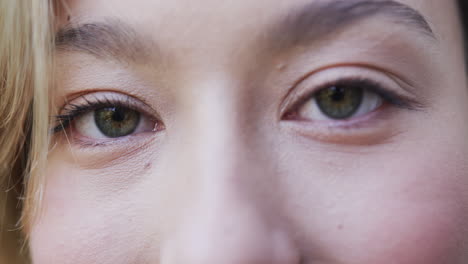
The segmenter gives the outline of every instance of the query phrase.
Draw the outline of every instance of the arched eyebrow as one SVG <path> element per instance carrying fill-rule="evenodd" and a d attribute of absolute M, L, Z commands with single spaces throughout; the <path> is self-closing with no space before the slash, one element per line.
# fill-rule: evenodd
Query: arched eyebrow
<path fill-rule="evenodd" d="M 156 44 L 151 40 L 142 36 L 132 27 L 117 19 L 107 20 L 108 21 L 77 24 L 68 24 L 63 27 L 56 33 L 55 40 L 55 45 L 58 52 L 82 52 L 96 57 L 102 59 L 115 59 L 115 60 L 135 63 L 136 62 L 144 62 L 151 57 L 154 57 Z"/>
<path fill-rule="evenodd" d="M 428 22 L 421 13 L 407 5 L 393 0 L 334 0 L 329 1 L 313 1 L 306 5 L 292 10 L 282 19 L 278 23 L 274 23 L 266 34 L 274 45 L 286 46 L 309 42 L 315 40 L 322 39 L 329 34 L 352 26 L 357 22 L 374 17 L 384 17 L 390 19 L 382 22 L 382 26 L 389 23 L 404 25 L 411 31 L 435 41 L 436 37 Z M 100 58 L 106 58 L 136 62 L 144 61 L 154 56 L 156 44 L 149 39 L 140 34 L 132 27 L 117 19 L 110 21 L 72 25 L 67 25 L 58 31 L 56 35 L 56 46 L 58 50 L 84 52 Z"/>
<path fill-rule="evenodd" d="M 274 25 L 271 29 L 272 32 L 268 35 L 273 37 L 281 45 L 295 45 L 324 38 L 327 35 L 350 27 L 361 21 L 372 18 L 379 17 L 388 19 L 380 22 L 383 27 L 391 27 L 391 24 L 398 25 L 402 25 L 415 34 L 422 35 L 433 41 L 437 39 L 430 25 L 423 15 L 415 9 L 405 4 L 392 0 L 337 0 L 335 1 L 314 1 L 305 6 L 301 6 L 289 12 L 285 19 Z"/>

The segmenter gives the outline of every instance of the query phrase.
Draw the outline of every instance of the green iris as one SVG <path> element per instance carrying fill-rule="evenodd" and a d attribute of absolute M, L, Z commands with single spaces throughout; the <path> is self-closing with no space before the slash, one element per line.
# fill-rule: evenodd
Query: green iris
<path fill-rule="evenodd" d="M 316 94 L 316 101 L 321 111 L 327 116 L 332 119 L 346 119 L 352 116 L 359 108 L 363 100 L 364 92 L 362 88 L 356 87 L 332 86 L 328 88 L 323 90 L 322 90 Z"/>
<path fill-rule="evenodd" d="M 138 125 L 140 121 L 140 114 L 136 111 L 127 108 L 119 107 L 111 107 L 100 109 L 95 111 L 94 116 L 95 122 L 100 131 L 107 137 L 114 138 L 126 136 L 134 132 Z"/>

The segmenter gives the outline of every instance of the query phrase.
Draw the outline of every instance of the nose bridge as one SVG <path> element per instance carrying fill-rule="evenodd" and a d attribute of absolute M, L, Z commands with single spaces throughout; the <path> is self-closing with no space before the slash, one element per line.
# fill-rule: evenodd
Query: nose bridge
<path fill-rule="evenodd" d="M 245 137 L 253 136 L 248 128 L 242 127 L 242 110 L 235 100 L 236 96 L 233 90 L 237 89 L 232 82 L 228 82 L 222 78 L 204 82 L 196 87 L 200 87 L 198 91 L 187 104 L 189 111 L 184 119 L 187 126 L 185 137 L 189 139 L 188 144 L 180 145 L 178 152 L 184 152 L 183 162 L 184 166 L 181 172 L 186 175 L 180 175 L 190 179 L 197 195 L 192 196 L 194 205 L 197 209 L 196 216 L 203 217 L 203 221 L 207 222 L 219 217 L 214 214 L 227 216 L 227 212 L 222 212 L 228 205 L 246 211 L 248 207 L 243 207 L 242 201 L 253 195 L 251 188 L 247 188 L 255 179 L 261 177 L 261 173 L 257 170 L 267 164 L 260 164 L 254 160 L 252 151 L 246 143 Z"/>
<path fill-rule="evenodd" d="M 200 91 L 191 102 L 192 107 L 184 119 L 191 130 L 184 134 L 191 139 L 179 144 L 178 151 L 185 153 L 180 157 L 182 165 L 174 177 L 188 177 L 193 184 L 190 188 L 196 195 L 191 195 L 184 211 L 177 215 L 183 219 L 176 222 L 178 226 L 172 229 L 175 233 L 169 235 L 163 246 L 161 263 L 167 264 L 182 263 L 186 264 L 217 263 L 241 264 L 257 263 L 298 263 L 296 251 L 284 228 L 275 221 L 276 213 L 264 193 L 256 192 L 264 187 L 256 188 L 252 185 L 261 184 L 269 170 L 268 165 L 254 158 L 255 152 L 247 146 L 245 138 L 254 135 L 242 126 L 242 111 L 231 93 L 219 87 L 219 83 L 210 83 L 209 92 Z"/>
<path fill-rule="evenodd" d="M 222 175 L 224 177 L 231 177 L 241 167 L 245 168 L 246 164 L 240 165 L 242 158 L 249 150 L 245 144 L 245 137 L 249 136 L 250 132 L 241 126 L 244 113 L 242 113 L 242 107 L 238 102 L 236 92 L 239 89 L 234 82 L 225 77 L 219 77 L 203 81 L 197 85 L 191 91 L 190 95 L 184 97 L 185 110 L 183 121 L 183 133 L 182 138 L 188 139 L 183 145 L 179 145 L 179 152 L 186 153 L 193 172 L 198 174 L 198 180 L 207 180 L 214 177 L 218 178 Z"/>

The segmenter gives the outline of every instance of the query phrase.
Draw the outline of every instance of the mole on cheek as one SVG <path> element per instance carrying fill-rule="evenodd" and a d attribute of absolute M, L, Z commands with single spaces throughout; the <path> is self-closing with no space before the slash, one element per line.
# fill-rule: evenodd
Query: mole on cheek
<path fill-rule="evenodd" d="M 281 71 L 286 70 L 284 69 L 288 66 L 284 63 L 280 63 L 276 65 L 276 69 L 279 71 Z"/>
<path fill-rule="evenodd" d="M 145 164 L 144 169 L 145 170 L 149 170 L 151 168 L 152 164 L 149 162 Z"/>

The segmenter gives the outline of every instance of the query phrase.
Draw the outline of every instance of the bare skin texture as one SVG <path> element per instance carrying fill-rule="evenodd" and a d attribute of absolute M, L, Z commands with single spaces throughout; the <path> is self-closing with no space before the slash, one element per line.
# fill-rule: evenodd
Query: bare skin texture
<path fill-rule="evenodd" d="M 437 0 L 366 1 L 302 0 L 163 1 L 153 0 L 82 0 L 68 2 L 70 14 L 59 18 L 57 87 L 54 96 L 58 114 L 64 114 L 72 105 L 86 105 L 87 101 L 120 101 L 142 113 L 139 127 L 127 136 L 110 138 L 100 135 L 91 119 L 77 116 L 64 131 L 57 127 L 49 160 L 42 214 L 32 228 L 30 245 L 34 264 L 145 263 L 178 264 L 378 264 L 468 264 L 468 140 L 468 101 L 462 45 L 455 1 Z M 305 107 L 318 90 L 343 79 L 372 80 L 399 99 L 391 101 L 386 99 L 378 107 L 359 116 L 341 120 L 323 118 Z"/>

